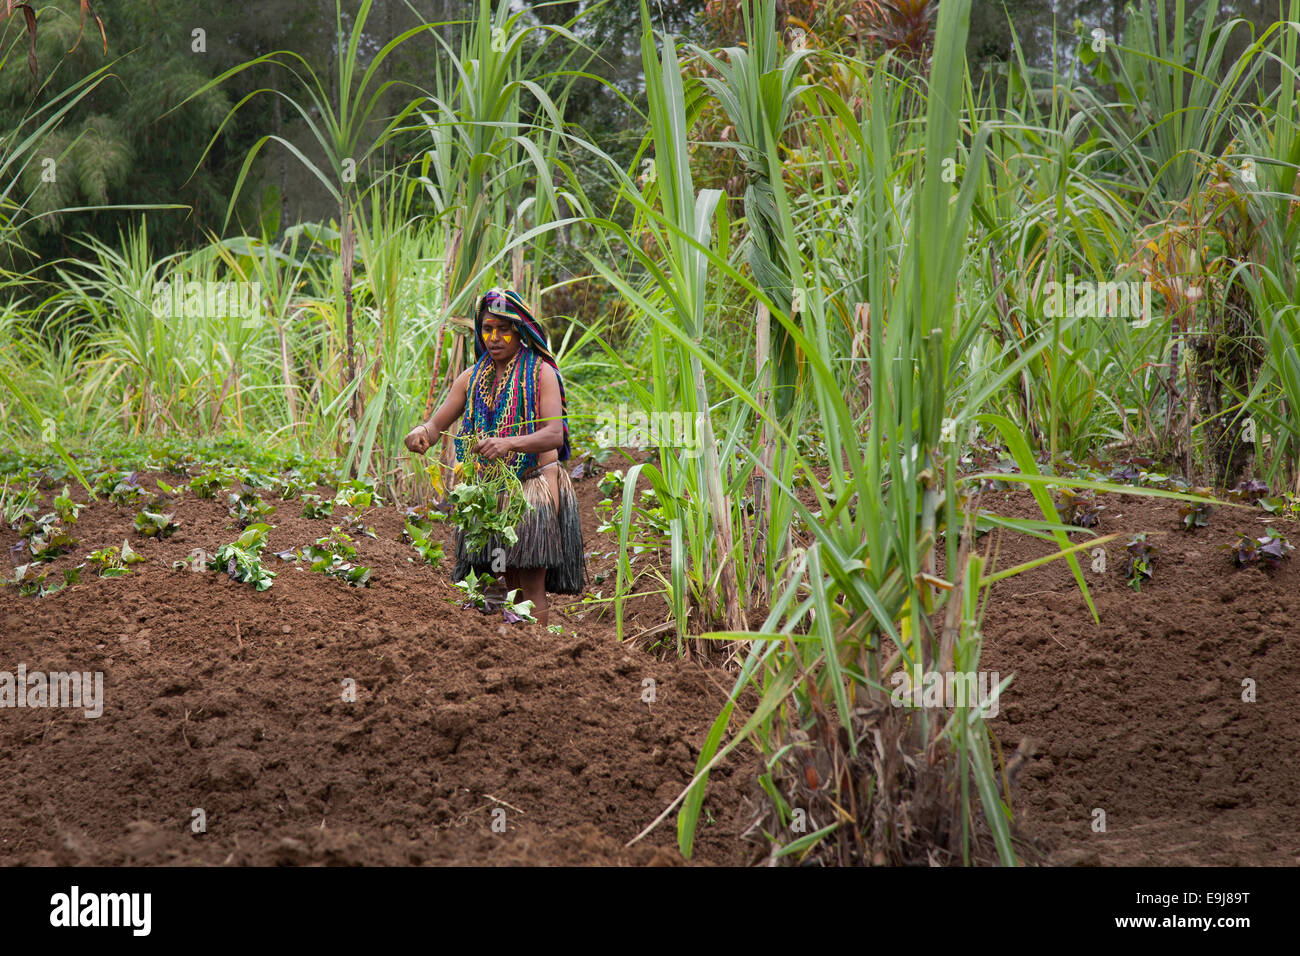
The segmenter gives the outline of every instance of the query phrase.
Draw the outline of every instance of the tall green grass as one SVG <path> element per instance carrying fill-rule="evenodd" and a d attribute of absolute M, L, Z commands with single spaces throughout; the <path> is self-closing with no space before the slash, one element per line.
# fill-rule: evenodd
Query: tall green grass
<path fill-rule="evenodd" d="M 906 806 L 942 860 L 1019 862 L 994 740 L 980 707 L 894 708 L 888 691 L 898 671 L 980 670 L 982 606 L 993 583 L 1024 568 L 999 568 L 971 542 L 973 523 L 998 524 L 959 481 L 962 450 L 979 437 L 1002 447 L 1043 516 L 1017 526 L 1053 540 L 1080 587 L 1079 612 L 1096 615 L 1070 540 L 1055 515 L 1039 456 L 1163 447 L 1192 406 L 1171 401 L 1169 381 L 1183 382 L 1176 323 L 1205 317 L 1158 296 L 1154 323 L 1047 316 L 1044 285 L 1065 276 L 1137 279 L 1144 245 L 1186 225 L 1230 136 L 1259 178 L 1233 182 L 1256 240 L 1215 276 L 1163 276 L 1247 289 L 1262 355 L 1261 371 L 1224 415 L 1253 416 L 1268 439 L 1268 480 L 1300 482 L 1300 298 L 1296 278 L 1296 29 L 1278 24 L 1228 63 L 1225 42 L 1241 24 L 1212 22 L 1192 37 L 1179 0 L 1172 35 L 1142 25 L 1139 10 L 1121 44 L 1085 63 L 1104 81 L 1098 89 L 1057 62 L 1040 74 L 1019 61 L 999 103 L 973 84 L 962 58 L 969 0 L 942 3 L 930 70 L 893 58 L 786 49 L 775 29 L 775 0 L 759 0 L 745 16 L 746 43 L 723 51 L 685 47 L 706 69 L 702 80 L 683 68 L 677 38 L 655 35 L 642 2 L 641 50 L 646 80 L 645 138 L 629 169 L 564 123 L 564 108 L 586 51 L 571 24 L 541 27 L 506 0 L 476 0 L 424 90 L 379 84 L 383 59 L 429 23 L 365 50 L 366 3 L 347 31 L 337 20 L 338 76 L 318 76 L 291 50 L 266 55 L 295 80 L 286 97 L 316 141 L 312 154 L 267 135 L 254 148 L 287 148 L 338 202 L 337 220 L 276 230 L 266 223 L 200 248 L 151 257 L 143 226 L 55 266 L 63 287 L 51 300 L 0 309 L 0 431 L 14 444 L 31 444 L 49 429 L 87 445 L 116 434 L 252 435 L 297 451 L 334 454 L 399 498 L 428 494 L 428 481 L 401 441 L 470 358 L 471 309 L 486 286 L 512 284 L 535 306 L 560 284 L 582 280 L 618 295 L 632 334 L 617 343 L 551 315 L 578 427 L 625 395 L 636 409 L 700 423 L 698 454 L 661 435 L 656 458 L 628 469 L 617 526 L 620 548 L 612 605 L 620 637 L 633 596 L 661 591 L 678 648 L 732 667 L 732 691 L 700 754 L 696 779 L 675 805 L 681 850 L 692 852 L 710 770 L 739 746 L 758 751 L 772 861 L 916 862 L 915 850 L 893 822 Z M 260 289 L 249 314 L 164 313 L 154 290 L 228 282 Z M 701 170 L 700 150 L 734 150 L 746 166 L 742 217 Z M 662 554 L 635 561 L 639 478 L 654 488 L 667 532 Z M 591 275 L 552 275 L 554 241 L 581 232 Z M 30 136 L 1 138 L 0 185 L 39 143 L 40 122 Z M 612 209 L 596 209 L 582 189 L 583 163 L 616 185 Z M 1270 60 L 1281 66 L 1282 87 L 1252 105 L 1250 85 Z M 735 138 L 698 140 L 709 106 L 729 120 Z M 417 144 L 410 167 L 381 169 L 385 145 Z M 582 371 L 626 376 L 621 393 L 584 384 Z M 544 45 L 561 45 L 563 68 L 539 74 Z M 796 809 L 816 825 L 792 832 Z"/>

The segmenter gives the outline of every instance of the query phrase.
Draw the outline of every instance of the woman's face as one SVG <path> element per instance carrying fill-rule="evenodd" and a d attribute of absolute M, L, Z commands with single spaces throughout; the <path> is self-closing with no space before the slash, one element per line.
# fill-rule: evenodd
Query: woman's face
<path fill-rule="evenodd" d="M 513 323 L 506 319 L 487 313 L 482 324 L 482 335 L 487 349 L 494 362 L 507 362 L 514 357 L 521 346 L 520 335 Z"/>

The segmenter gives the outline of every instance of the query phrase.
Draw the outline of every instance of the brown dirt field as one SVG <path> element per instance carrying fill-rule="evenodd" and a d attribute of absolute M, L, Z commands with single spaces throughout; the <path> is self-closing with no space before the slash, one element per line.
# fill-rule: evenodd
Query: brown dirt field
<path fill-rule="evenodd" d="M 156 542 L 130 530 L 135 509 L 98 501 L 72 527 L 77 550 L 48 564 L 52 582 L 91 550 L 129 540 L 149 561 L 124 578 L 100 579 L 85 569 L 80 583 L 41 599 L 0 591 L 0 670 L 102 670 L 106 707 L 98 720 L 67 710 L 3 710 L 0 726 L 0 864 L 524 864 L 679 865 L 672 816 L 640 844 L 624 845 L 680 793 L 732 678 L 720 669 L 654 657 L 633 641 L 619 645 L 610 614 L 579 606 L 552 616 L 564 635 L 454 607 L 448 560 L 438 569 L 418 565 L 391 506 L 366 513 L 379 538 L 352 536 L 374 582 L 365 590 L 281 562 L 270 552 L 312 543 L 340 519 L 303 520 L 300 503 L 279 501 L 265 558 L 279 576 L 262 594 L 221 574 L 171 570 L 171 562 L 237 537 L 223 497 L 202 501 L 186 491 L 175 536 Z M 1220 507 L 1206 529 L 1183 533 L 1173 503 L 1110 495 L 1099 532 L 1151 531 L 1160 548 L 1153 578 L 1136 594 L 1120 579 L 1124 538 L 1109 543 L 1106 573 L 1085 572 L 1102 620 L 1096 628 L 1063 561 L 996 585 L 984 623 L 984 668 L 1015 676 L 991 725 L 1006 757 L 1027 737 L 1035 746 L 1012 792 L 1021 831 L 1058 864 L 1292 864 L 1300 862 L 1296 789 L 1300 719 L 1291 704 L 1299 688 L 1300 556 L 1275 571 L 1235 570 L 1219 545 L 1265 525 L 1261 511 Z M 695 861 L 732 866 L 752 861 L 757 848 L 740 837 L 753 818 L 753 756 L 726 763 L 712 778 Z M 596 481 L 577 481 L 593 592 L 613 593 L 615 534 L 596 534 Z M 626 635 L 658 633 L 667 613 L 661 596 L 631 602 Z M 999 568 L 1049 552 L 1047 543 L 1007 533 L 1000 539 Z M 984 506 L 1017 517 L 1039 516 L 1026 493 L 985 495 Z M 1258 701 L 1242 702 L 1242 679 L 1255 680 Z M 206 833 L 190 832 L 195 807 L 206 812 Z M 656 680 L 656 703 L 640 700 L 646 677 Z M 356 680 L 357 702 L 342 701 L 343 679 Z M 1092 831 L 1094 808 L 1106 811 L 1106 832 Z M 505 811 L 506 832 L 493 831 L 493 811 Z M 1299 544 L 1300 525 L 1278 521 Z"/>
<path fill-rule="evenodd" d="M 1007 756 L 1028 736 L 1037 746 L 1016 782 L 1018 820 L 1028 833 L 1056 849 L 1051 862 L 1110 865 L 1294 865 L 1300 862 L 1300 714 L 1294 706 L 1300 690 L 1300 562 L 1294 555 L 1277 570 L 1235 569 L 1220 545 L 1234 542 L 1238 531 L 1262 535 L 1270 518 L 1258 509 L 1218 507 L 1206 527 L 1187 533 L 1180 528 L 1176 504 L 1130 495 L 1106 495 L 1099 533 L 1125 533 L 1107 544 L 1107 572 L 1095 573 L 1089 552 L 1079 560 L 1102 622 L 1095 626 L 1065 561 L 1056 562 L 996 585 L 984 623 L 983 668 L 1015 676 L 991 725 Z M 1127 535 L 1144 530 L 1158 547 L 1153 576 L 1136 594 L 1121 577 Z M 1002 538 L 999 568 L 1047 554 L 1052 545 L 1009 533 Z M 1016 517 L 1040 517 L 1027 494 L 985 495 L 984 507 Z M 1272 518 L 1292 542 L 1300 545 L 1300 524 Z M 1257 701 L 1243 702 L 1243 679 L 1255 681 Z M 1105 811 L 1106 832 L 1093 832 L 1094 809 Z"/>
<path fill-rule="evenodd" d="M 301 503 L 263 495 L 278 506 L 264 560 L 279 576 L 265 593 L 218 573 L 171 569 L 197 547 L 210 552 L 239 535 L 225 509 L 225 495 L 199 500 L 187 491 L 175 517 L 181 528 L 167 540 L 146 539 L 130 530 L 135 510 L 97 501 L 71 527 L 77 549 L 47 565 L 51 583 L 92 550 L 129 540 L 148 560 L 128 576 L 103 579 L 84 569 L 80 583 L 37 600 L 6 587 L 0 597 L 1 669 L 104 671 L 106 709 L 97 720 L 72 710 L 5 709 L 0 721 L 0 864 L 679 864 L 673 816 L 631 849 L 623 845 L 667 807 L 691 777 L 700 746 L 725 697 L 726 676 L 688 662 L 665 661 L 616 640 L 612 623 L 551 613 L 564 635 L 454 607 L 449 558 L 437 569 L 418 564 L 394 507 L 374 509 L 366 517 L 379 539 L 354 535 L 359 563 L 374 568 L 371 588 L 359 589 L 279 560 L 271 552 L 312 543 L 349 511 L 338 507 L 333 519 L 301 519 Z M 707 863 L 743 863 L 745 766 L 734 760 L 713 775 L 695 859 Z M 595 480 L 578 482 L 588 550 L 612 551 L 607 535 L 595 534 Z M 206 833 L 190 832 L 195 807 L 206 814 Z M 343 702 L 343 679 L 356 681 L 356 703 Z M 655 680 L 655 703 L 641 701 L 646 678 Z M 8 548 L 19 539 L 6 528 L 0 540 Z M 593 573 L 613 562 L 594 560 Z"/>

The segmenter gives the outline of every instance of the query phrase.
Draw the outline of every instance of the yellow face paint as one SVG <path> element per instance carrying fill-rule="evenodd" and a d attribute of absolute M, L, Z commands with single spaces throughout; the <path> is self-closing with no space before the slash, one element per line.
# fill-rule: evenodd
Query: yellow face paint
<path fill-rule="evenodd" d="M 483 327 L 483 338 L 486 340 L 500 338 L 503 342 L 508 343 L 513 342 L 513 333 L 508 330 L 491 327 Z"/>

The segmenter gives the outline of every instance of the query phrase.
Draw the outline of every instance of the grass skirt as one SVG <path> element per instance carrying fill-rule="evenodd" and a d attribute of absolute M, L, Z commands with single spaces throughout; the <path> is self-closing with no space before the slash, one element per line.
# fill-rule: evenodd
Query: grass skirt
<path fill-rule="evenodd" d="M 457 529 L 455 536 L 456 562 L 452 581 L 462 581 L 471 569 L 477 574 L 489 573 L 501 580 L 503 573 L 501 560 L 497 562 L 497 570 L 493 570 L 493 551 L 504 548 L 504 569 L 547 568 L 545 591 L 561 594 L 580 594 L 585 584 L 585 563 L 577 498 L 569 475 L 561 464 L 555 467 L 559 488 L 559 506 L 557 515 L 545 473 L 523 480 L 522 489 L 528 508 L 523 519 L 516 527 L 517 543 L 508 548 L 495 535 L 486 548 L 472 555 L 466 553 L 463 533 Z"/>

